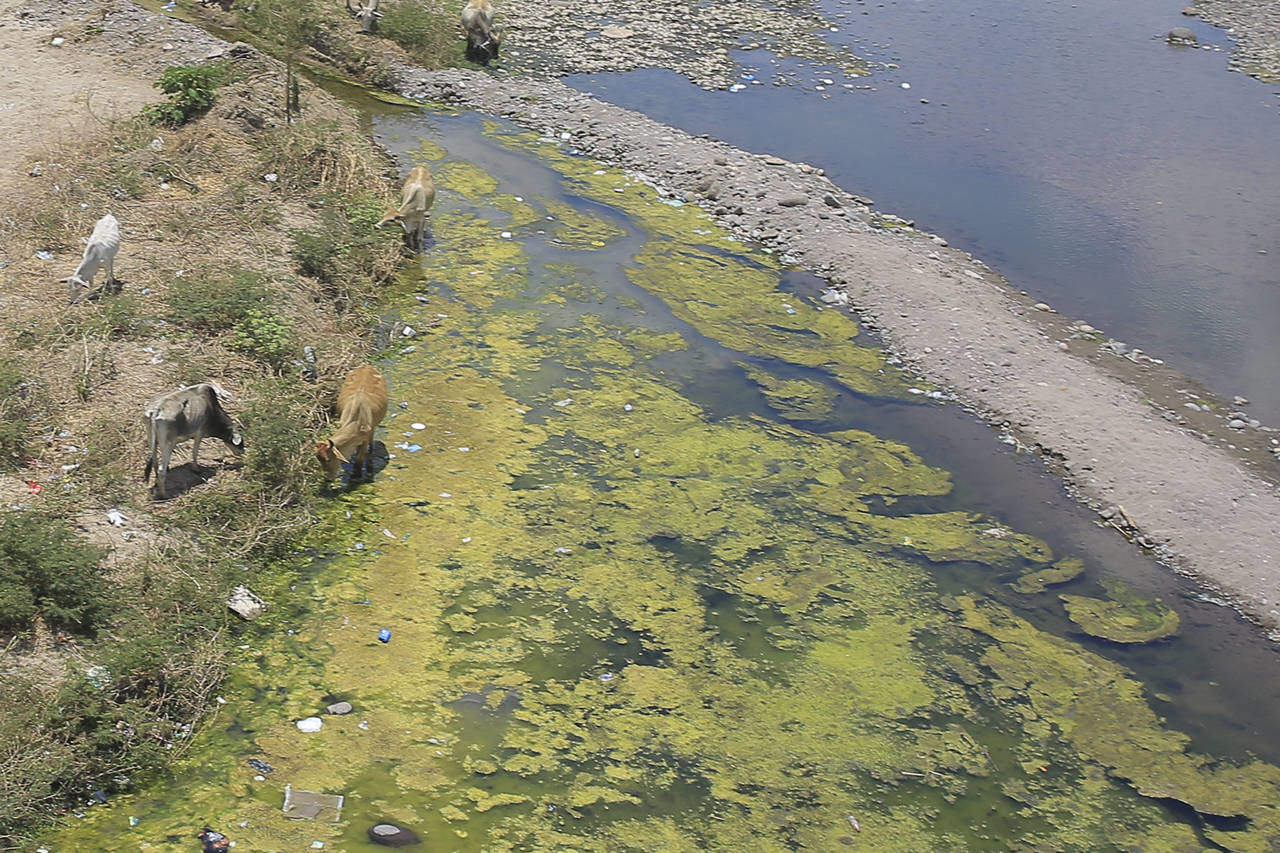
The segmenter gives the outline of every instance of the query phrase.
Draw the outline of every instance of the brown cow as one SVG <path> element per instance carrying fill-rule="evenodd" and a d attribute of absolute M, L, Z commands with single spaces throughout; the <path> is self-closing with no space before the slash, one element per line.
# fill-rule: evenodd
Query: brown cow
<path fill-rule="evenodd" d="M 426 233 L 427 212 L 434 203 L 436 192 L 430 170 L 425 166 L 418 166 L 410 171 L 402 190 L 402 202 L 400 208 L 390 208 L 374 228 L 380 228 L 387 223 L 396 220 L 400 221 L 404 230 L 407 247 L 415 253 L 420 252 Z"/>
<path fill-rule="evenodd" d="M 316 442 L 316 453 L 329 482 L 337 477 L 342 463 L 353 461 L 352 477 L 358 476 L 364 468 L 369 467 L 369 458 L 375 429 L 385 416 L 388 408 L 388 393 L 387 384 L 382 374 L 370 365 L 364 365 L 351 371 L 346 377 L 338 395 L 339 427 L 332 437 Z"/>

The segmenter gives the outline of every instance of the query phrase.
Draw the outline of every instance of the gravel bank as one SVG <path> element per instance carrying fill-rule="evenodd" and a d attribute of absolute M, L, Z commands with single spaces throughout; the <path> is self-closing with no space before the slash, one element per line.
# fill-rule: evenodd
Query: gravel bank
<path fill-rule="evenodd" d="M 500 5 L 498 25 L 504 30 L 503 67 L 522 76 L 553 77 L 565 74 L 656 68 L 674 70 L 705 89 L 726 88 L 740 81 L 740 70 L 729 51 L 766 49 L 779 57 L 804 59 L 854 75 L 864 73 L 859 60 L 845 47 L 838 47 L 819 37 L 819 33 L 836 30 L 837 24 L 819 17 L 808 3 L 777 5 L 756 0 L 735 0 L 729 3 L 690 3 L 685 0 L 613 0 L 605 5 L 533 0 L 510 0 Z"/>
<path fill-rule="evenodd" d="M 1233 68 L 1268 82 L 1280 83 L 1280 2 L 1276 0 L 1197 0 L 1193 8 L 1201 18 L 1210 23 L 1228 30 L 1236 45 L 1236 51 L 1232 61 Z"/>
<path fill-rule="evenodd" d="M 890 216 L 874 212 L 809 166 L 741 151 L 714 140 L 691 136 L 636 113 L 609 105 L 555 82 L 499 80 L 475 72 L 398 69 L 398 87 L 403 95 L 454 103 L 500 115 L 564 141 L 580 152 L 627 167 L 666 192 L 698 202 L 735 233 L 783 251 L 788 258 L 829 278 L 883 336 L 888 346 L 921 374 L 1059 465 L 1084 499 L 1175 568 L 1195 576 L 1268 628 L 1280 627 L 1280 585 L 1275 573 L 1280 495 L 1237 454 L 1176 423 L 1180 416 L 1149 403 L 1149 391 L 1103 367 L 1053 337 L 1065 324 L 1043 308 L 1039 310 L 983 264 Z"/>

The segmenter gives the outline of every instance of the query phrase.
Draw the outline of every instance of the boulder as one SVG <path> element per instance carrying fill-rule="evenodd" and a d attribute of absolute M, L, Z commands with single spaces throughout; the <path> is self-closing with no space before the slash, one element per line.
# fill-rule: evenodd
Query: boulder
<path fill-rule="evenodd" d="M 387 823 L 380 823 L 371 827 L 368 831 L 368 838 L 375 844 L 390 847 L 403 847 L 419 843 L 421 839 L 411 830 Z"/>
<path fill-rule="evenodd" d="M 1184 27 L 1175 27 L 1168 32 L 1166 39 L 1171 43 L 1196 44 L 1197 38 L 1193 32 L 1188 28 Z"/>

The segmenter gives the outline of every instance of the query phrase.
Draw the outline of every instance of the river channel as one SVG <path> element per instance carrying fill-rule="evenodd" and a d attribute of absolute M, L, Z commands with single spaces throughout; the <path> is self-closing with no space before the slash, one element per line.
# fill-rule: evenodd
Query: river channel
<path fill-rule="evenodd" d="M 190 850 L 200 825 L 216 826 L 248 851 L 375 850 L 365 832 L 380 820 L 412 828 L 431 850 L 1266 850 L 1280 835 L 1280 658 L 1235 617 L 1095 525 L 1031 459 L 993 446 L 989 431 L 961 411 L 918 394 L 850 315 L 820 307 L 817 281 L 732 238 L 696 209 L 507 124 L 473 115 L 386 108 L 371 116 L 371 131 L 401 162 L 429 164 L 439 187 L 428 249 L 407 276 L 393 315 L 416 333 L 398 334 L 382 360 L 394 403 L 381 435 L 387 459 L 371 482 L 336 488 L 305 568 L 262 620 L 245 626 L 223 705 L 171 782 L 89 808 L 43 841 L 47 850 Z M 289 820 L 281 811 L 286 789 L 344 795 L 340 821 Z M 294 723 L 319 713 L 322 730 L 304 734 Z M 337 700 L 354 705 L 350 715 L 323 714 Z"/>
<path fill-rule="evenodd" d="M 1223 395 L 1246 394 L 1263 420 L 1280 421 L 1280 297 L 1280 87 L 1226 72 L 1230 46 L 1225 32 L 1179 15 L 1183 0 L 1142 0 L 1121 4 L 1093 0 L 1059 3 L 822 0 L 821 8 L 839 27 L 823 37 L 868 59 L 872 76 L 847 80 L 831 69 L 776 59 L 765 50 L 736 51 L 744 76 L 739 92 L 706 92 L 671 71 L 648 70 L 567 78 L 575 87 L 694 133 L 706 133 L 737 146 L 819 166 L 847 190 L 872 196 L 881 210 L 910 218 L 981 258 L 1007 277 L 1014 286 L 1159 357 Z M 1191 27 L 1210 50 L 1173 47 L 1157 37 L 1182 24 Z"/>

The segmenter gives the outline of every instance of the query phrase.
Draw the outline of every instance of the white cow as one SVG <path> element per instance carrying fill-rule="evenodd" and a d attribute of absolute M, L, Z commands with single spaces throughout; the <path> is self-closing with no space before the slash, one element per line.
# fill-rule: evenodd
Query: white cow
<path fill-rule="evenodd" d="M 244 453 L 244 443 L 237 424 L 222 408 L 220 399 L 230 399 L 230 394 L 213 383 L 202 383 L 190 386 L 185 386 L 156 398 L 147 405 L 143 415 L 150 454 L 144 470 L 143 482 L 156 470 L 156 491 L 159 498 L 166 498 L 166 482 L 171 454 L 176 444 L 188 438 L 193 438 L 192 467 L 198 469 L 198 453 L 201 440 L 206 436 L 221 439 L 237 455 Z"/>
<path fill-rule="evenodd" d="M 72 303 L 78 301 L 81 290 L 91 287 L 95 276 L 100 267 L 106 267 L 106 286 L 114 285 L 114 261 L 120 245 L 120 231 L 119 224 L 115 217 L 108 213 L 98 220 L 91 235 L 88 239 L 80 265 L 72 275 L 59 281 L 68 283 Z"/>

